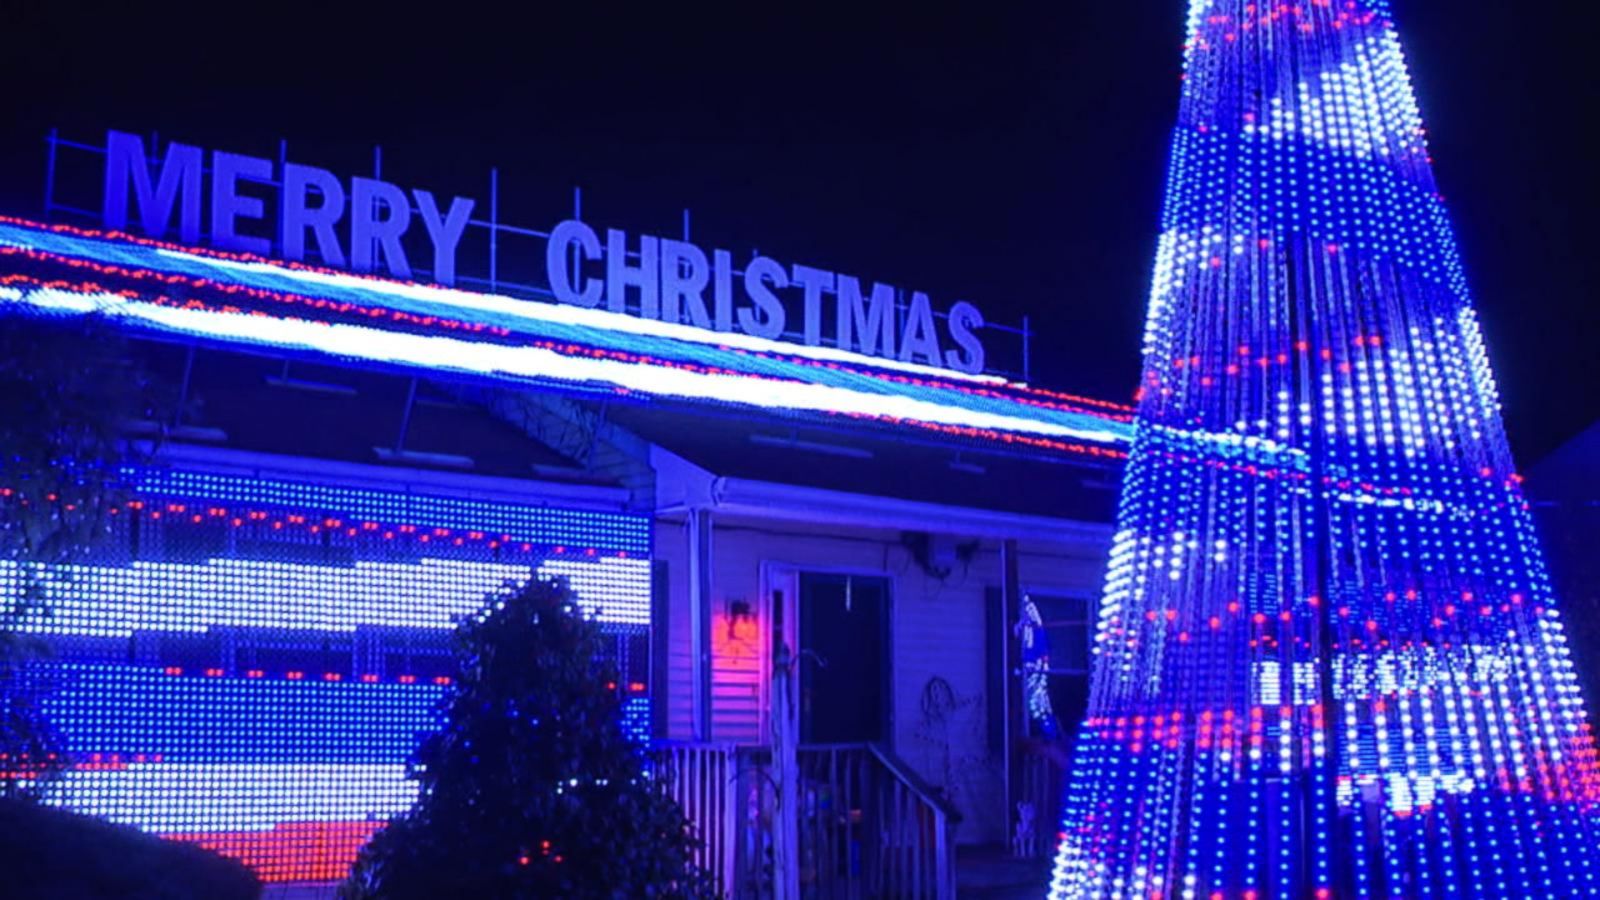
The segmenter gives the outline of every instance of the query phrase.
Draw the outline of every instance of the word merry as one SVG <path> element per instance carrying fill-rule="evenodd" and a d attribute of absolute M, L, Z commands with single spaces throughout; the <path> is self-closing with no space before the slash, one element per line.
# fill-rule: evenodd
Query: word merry
<path fill-rule="evenodd" d="M 373 272 L 380 257 L 388 271 L 400 278 L 412 278 L 412 270 L 401 241 L 411 224 L 413 199 L 433 246 L 433 278 L 441 284 L 454 284 L 456 250 L 475 204 L 471 198 L 455 197 L 442 215 L 433 193 L 418 188 L 408 192 L 390 182 L 357 176 L 350 179 L 349 191 L 333 171 L 286 161 L 278 174 L 272 160 L 218 150 L 210 152 L 210 241 L 215 247 L 265 256 L 272 252 L 271 239 L 241 232 L 241 220 L 266 220 L 264 200 L 240 191 L 242 183 L 281 184 L 277 230 L 284 259 L 304 260 L 308 232 L 322 261 L 331 266 Z M 171 142 L 154 181 L 141 137 L 111 130 L 108 134 L 102 217 L 108 229 L 123 230 L 127 227 L 130 192 L 138 207 L 143 233 L 156 238 L 167 233 L 175 209 L 178 214 L 178 232 L 184 243 L 200 241 L 204 153 L 202 148 Z M 350 253 L 348 260 L 337 227 L 347 215 Z"/>

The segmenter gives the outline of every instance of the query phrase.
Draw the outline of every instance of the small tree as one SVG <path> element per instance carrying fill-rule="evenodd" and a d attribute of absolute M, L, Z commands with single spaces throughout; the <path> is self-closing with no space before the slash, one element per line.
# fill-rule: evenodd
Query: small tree
<path fill-rule="evenodd" d="M 693 844 L 683 812 L 648 778 L 644 749 L 623 735 L 614 667 L 606 661 L 599 629 L 584 617 L 563 583 L 535 580 L 492 599 L 484 613 L 460 624 L 454 637 L 461 660 L 460 675 L 441 702 L 443 729 L 424 739 L 410 769 L 422 790 L 414 808 L 389 823 L 365 848 L 340 895 L 348 900 L 453 897 L 538 898 L 565 897 L 696 897 L 708 894 L 704 875 L 691 861 Z"/>

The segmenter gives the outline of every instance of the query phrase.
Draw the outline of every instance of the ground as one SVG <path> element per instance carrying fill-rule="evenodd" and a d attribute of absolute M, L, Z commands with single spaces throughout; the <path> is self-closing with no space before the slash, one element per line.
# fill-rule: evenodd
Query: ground
<path fill-rule="evenodd" d="M 1008 848 L 1001 845 L 978 845 L 957 847 L 957 893 L 960 900 L 1036 900 L 1043 897 L 1049 880 L 1050 860 L 1020 860 L 1011 856 Z"/>

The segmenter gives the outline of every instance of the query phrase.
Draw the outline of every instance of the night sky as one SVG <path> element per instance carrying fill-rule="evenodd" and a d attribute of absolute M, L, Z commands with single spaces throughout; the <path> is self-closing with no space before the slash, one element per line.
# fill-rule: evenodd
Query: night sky
<path fill-rule="evenodd" d="M 97 142 L 110 127 L 271 158 L 286 137 L 292 160 L 365 175 L 376 143 L 383 144 L 387 181 L 487 200 L 487 168 L 501 167 L 503 219 L 545 229 L 569 213 L 572 185 L 584 186 L 584 219 L 598 225 L 675 237 L 690 207 L 695 243 L 808 264 L 928 292 L 939 309 L 967 298 L 1000 323 L 1034 318 L 1036 383 L 1126 401 L 1133 389 L 1169 130 L 1177 107 L 1182 3 L 1122 0 L 1106 3 L 932 5 L 917 11 L 863 11 L 864 4 L 784 16 L 755 7 L 638 10 L 627 4 L 530 4 L 538 13 L 513 20 L 459 3 L 355 15 L 320 6 L 258 5 L 255 17 L 224 16 L 225 4 L 157 15 L 130 3 L 92 14 L 70 3 L 0 4 L 0 212 L 39 215 L 46 129 Z M 1600 416 L 1600 312 L 1595 301 L 1597 175 L 1587 119 L 1600 109 L 1592 46 L 1598 15 L 1590 5 L 1581 21 L 1549 4 L 1395 0 L 1443 189 L 1450 203 L 1503 394 L 1514 449 L 1526 465 Z M 990 354 L 1005 357 L 1006 343 L 994 334 Z"/>

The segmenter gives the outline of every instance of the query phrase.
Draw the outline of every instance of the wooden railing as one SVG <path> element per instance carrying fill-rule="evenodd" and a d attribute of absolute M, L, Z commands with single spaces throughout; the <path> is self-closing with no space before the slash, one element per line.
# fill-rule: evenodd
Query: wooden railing
<path fill-rule="evenodd" d="M 798 750 L 797 820 L 799 896 L 811 900 L 853 900 L 871 898 L 950 900 L 954 897 L 954 827 L 961 817 L 926 783 L 890 753 L 872 744 L 801 746 Z M 657 745 L 657 769 L 665 789 L 683 807 L 701 843 L 696 860 L 713 875 L 725 897 L 759 898 L 773 895 L 772 819 L 777 813 L 770 752 L 766 748 L 668 742 Z"/>
<path fill-rule="evenodd" d="M 1065 765 L 1066 751 L 1062 745 L 1039 743 L 1025 746 L 1021 752 L 1020 781 L 1016 795 L 1018 802 L 1031 804 L 1033 811 L 1033 838 L 1026 847 L 1017 847 L 1014 837 L 1020 810 L 1010 810 L 1011 824 L 1007 837 L 1012 843 L 1013 855 L 1037 859 L 1047 858 L 1054 855 L 1058 813 L 1065 784 Z"/>
<path fill-rule="evenodd" d="M 695 862 L 711 875 L 719 891 L 728 896 L 736 896 L 740 798 L 740 786 L 746 779 L 740 777 L 740 749 L 737 745 L 665 742 L 657 745 L 655 752 L 658 781 L 683 810 L 694 829 L 699 846 L 695 854 Z"/>
<path fill-rule="evenodd" d="M 954 896 L 953 828 L 960 816 L 926 783 L 899 760 L 876 745 L 802 745 L 797 754 L 800 773 L 800 881 L 803 896 L 822 899 L 891 898 L 946 900 Z"/>

